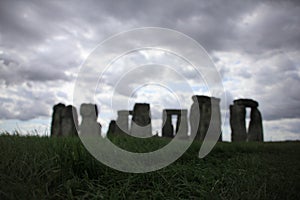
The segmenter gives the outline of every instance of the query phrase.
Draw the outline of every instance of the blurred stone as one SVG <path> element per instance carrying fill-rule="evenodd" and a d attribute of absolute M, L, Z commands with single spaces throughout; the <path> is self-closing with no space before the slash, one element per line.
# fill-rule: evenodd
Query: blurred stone
<path fill-rule="evenodd" d="M 263 132 L 262 117 L 260 111 L 256 108 L 252 108 L 250 116 L 250 122 L 248 134 L 248 141 L 263 141 Z"/>
<path fill-rule="evenodd" d="M 221 116 L 220 107 L 219 102 L 220 104 L 220 100 L 219 98 L 211 97 L 200 95 L 194 95 L 192 98 L 194 102 L 193 103 L 191 107 L 190 113 L 190 117 L 191 135 L 195 135 L 195 138 L 198 140 L 203 141 L 206 136 L 209 130 L 212 137 L 215 134 L 220 136 L 218 140 L 221 141 L 222 139 L 221 134 Z M 214 116 L 214 120 L 211 120 L 212 116 Z"/>
<path fill-rule="evenodd" d="M 119 110 L 118 112 L 118 116 L 116 122 L 116 130 L 115 132 L 119 134 L 123 133 L 128 134 L 129 134 L 129 124 L 128 120 L 129 116 L 131 113 L 131 111 L 127 110 Z"/>
<path fill-rule="evenodd" d="M 75 107 L 71 105 L 67 105 L 62 111 L 61 116 L 61 125 L 62 135 L 65 136 L 77 136 L 78 134 L 77 130 L 78 126 L 78 117 L 77 112 Z"/>
<path fill-rule="evenodd" d="M 163 110 L 163 120 L 162 124 L 163 122 L 162 129 L 162 137 L 170 137 L 170 138 L 174 137 L 174 128 L 172 124 L 172 115 L 169 114 L 167 110 Z"/>
<path fill-rule="evenodd" d="M 65 107 L 65 105 L 61 103 L 57 104 L 53 106 L 53 110 L 51 126 L 51 136 L 61 136 L 62 134 L 61 122 L 62 120 L 62 111 Z"/>
<path fill-rule="evenodd" d="M 176 135 L 180 134 L 179 137 L 181 139 L 187 139 L 188 137 L 187 132 L 188 134 L 188 125 L 187 112 L 189 112 L 185 109 L 183 110 L 179 110 L 180 114 L 177 115 L 176 130 L 175 136 Z"/>
<path fill-rule="evenodd" d="M 80 134 L 85 135 L 97 135 L 101 136 L 101 127 L 100 123 L 97 122 L 98 112 L 98 110 L 97 105 L 93 104 L 89 104 L 83 103 L 80 108 L 80 114 L 82 117 L 82 121 L 80 127 Z"/>
<path fill-rule="evenodd" d="M 239 99 L 232 101 L 235 103 L 233 104 L 240 105 L 244 105 L 245 107 L 249 107 L 254 108 L 259 106 L 258 102 L 252 99 Z"/>
<path fill-rule="evenodd" d="M 152 136 L 152 132 L 151 119 L 150 105 L 146 103 L 136 103 L 132 112 L 131 134 L 132 135 L 138 137 L 150 137 Z"/>
<path fill-rule="evenodd" d="M 238 141 L 246 141 L 247 137 L 246 127 L 246 123 L 245 119 L 246 115 L 246 109 L 244 105 L 233 104 L 235 105 L 230 105 L 230 121 L 231 131 L 232 129 L 231 137 L 233 142 Z"/>
<path fill-rule="evenodd" d="M 107 136 L 113 134 L 117 133 L 116 132 L 117 124 L 116 126 L 116 121 L 115 120 L 111 120 L 109 124 L 109 127 L 107 132 Z"/>
<path fill-rule="evenodd" d="M 179 134 L 180 133 L 181 134 L 180 137 L 185 138 L 187 137 L 188 128 L 187 115 L 187 110 L 173 109 L 166 109 L 164 110 L 163 111 L 163 116 L 162 135 L 164 137 L 174 137 L 174 127 L 172 123 L 172 116 L 177 116 L 176 127 L 175 131 L 175 135 Z"/>
<path fill-rule="evenodd" d="M 221 113 L 220 104 L 220 100 L 219 98 L 211 97 L 211 118 L 214 117 L 214 119 L 210 121 L 210 125 L 209 130 L 211 135 L 217 135 L 219 136 L 218 141 L 222 141 L 222 137 L 221 120 Z"/>
<path fill-rule="evenodd" d="M 231 132 L 232 141 L 263 141 L 263 132 L 262 117 L 260 112 L 258 109 L 258 105 L 259 105 L 257 101 L 250 99 L 237 99 L 239 100 L 234 100 L 234 104 L 230 106 L 230 122 L 232 133 Z M 251 108 L 249 129 L 247 134 L 246 125 L 246 107 L 250 107 Z"/>

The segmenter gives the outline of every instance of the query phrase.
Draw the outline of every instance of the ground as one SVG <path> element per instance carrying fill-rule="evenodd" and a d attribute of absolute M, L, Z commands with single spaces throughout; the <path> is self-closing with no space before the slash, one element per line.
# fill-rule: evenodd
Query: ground
<path fill-rule="evenodd" d="M 0 146 L 1 150 L 0 159 L 0 199 L 138 199 L 263 199 L 300 199 L 300 142 L 247 143 L 225 143 L 219 142 L 208 156 L 201 160 L 197 156 L 201 143 L 195 141 L 189 150 L 179 159 L 167 167 L 157 171 L 141 174 L 126 173 L 117 171 L 102 164 L 92 157 L 76 137 L 62 138 L 54 138 L 31 136 L 24 137 L 15 135 L 11 136 L 5 134 L 0 136 Z M 110 138 L 113 142 L 125 149 L 133 151 L 144 151 L 153 150 L 167 144 L 170 140 L 158 138 L 139 140 L 120 136 Z M 138 150 L 138 146 L 143 148 Z"/>

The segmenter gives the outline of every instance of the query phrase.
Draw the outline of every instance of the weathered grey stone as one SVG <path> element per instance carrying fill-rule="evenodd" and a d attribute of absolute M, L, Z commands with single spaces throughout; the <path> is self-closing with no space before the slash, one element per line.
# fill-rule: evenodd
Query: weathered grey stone
<path fill-rule="evenodd" d="M 200 137 L 199 129 L 200 125 L 200 109 L 199 105 L 197 101 L 198 100 L 194 98 L 194 95 L 192 99 L 195 100 L 191 106 L 189 120 L 190 118 L 191 137 L 194 138 L 199 139 Z"/>
<path fill-rule="evenodd" d="M 117 127 L 116 122 L 115 120 L 111 120 L 109 124 L 109 127 L 107 132 L 107 136 L 113 134 L 117 133 L 116 132 Z"/>
<path fill-rule="evenodd" d="M 207 133 L 209 125 L 211 118 L 211 102 L 209 97 L 205 96 L 198 96 L 197 99 L 199 104 L 200 112 L 200 117 L 199 130 L 197 134 L 196 138 L 198 138 L 202 141 L 203 141 Z"/>
<path fill-rule="evenodd" d="M 211 134 L 215 134 L 220 136 L 219 137 L 218 141 L 222 141 L 222 137 L 221 120 L 221 113 L 220 104 L 220 100 L 219 98 L 211 97 L 211 117 L 214 116 L 214 119 L 211 119 L 210 124 L 210 128 Z"/>
<path fill-rule="evenodd" d="M 131 135 L 138 137 L 150 137 L 152 136 L 152 132 L 151 119 L 150 105 L 145 103 L 136 103 L 133 110 L 132 115 L 131 131 Z"/>
<path fill-rule="evenodd" d="M 122 133 L 129 134 L 129 124 L 128 119 L 131 112 L 132 111 L 126 110 L 122 110 L 118 111 L 118 116 L 116 122 L 117 127 L 116 128 L 116 133 Z"/>
<path fill-rule="evenodd" d="M 63 109 L 61 115 L 61 127 L 62 135 L 65 136 L 77 136 L 78 134 L 77 130 L 78 126 L 78 117 L 77 112 L 75 107 L 71 105 L 69 105 L 64 108 Z"/>
<path fill-rule="evenodd" d="M 65 105 L 61 103 L 57 104 L 53 106 L 53 110 L 51 126 L 51 136 L 61 136 L 62 134 L 61 124 L 62 118 L 62 111 L 65 107 Z"/>
<path fill-rule="evenodd" d="M 165 137 L 173 137 L 174 135 L 174 128 L 172 124 L 172 115 L 171 115 L 166 111 L 168 110 L 163 110 L 163 119 L 162 132 L 162 136 Z"/>
<path fill-rule="evenodd" d="M 248 134 L 248 141 L 263 141 L 263 132 L 262 117 L 260 111 L 256 108 L 252 108 L 250 116 L 250 122 Z"/>
<path fill-rule="evenodd" d="M 245 105 L 243 106 L 248 107 L 255 108 L 259 106 L 258 102 L 252 99 L 239 99 L 232 101 L 235 103 L 233 104 L 240 105 Z"/>
<path fill-rule="evenodd" d="M 190 114 L 191 135 L 195 134 L 195 138 L 199 140 L 203 141 L 206 136 L 208 129 L 211 123 L 212 128 L 210 129 L 212 134 L 217 134 L 221 133 L 221 119 L 220 108 L 219 104 L 220 100 L 219 98 L 211 97 L 200 95 L 198 96 L 196 95 L 192 97 L 193 101 L 194 101 L 191 107 Z M 214 113 L 215 119 L 211 120 L 212 114 L 213 111 Z M 221 140 L 221 137 L 218 139 Z"/>
<path fill-rule="evenodd" d="M 80 114 L 82 117 L 82 121 L 80 125 L 80 134 L 82 135 L 86 135 L 101 136 L 101 124 L 97 122 L 98 112 L 98 110 L 97 105 L 93 104 L 89 104 L 83 103 L 80 108 Z"/>
<path fill-rule="evenodd" d="M 230 123 L 232 131 L 232 141 L 263 141 L 263 134 L 262 117 L 260 112 L 257 107 L 259 105 L 257 101 L 250 99 L 237 99 L 239 100 L 234 100 L 234 105 L 230 105 Z M 246 119 L 245 121 L 246 113 L 246 107 L 250 107 L 251 108 L 249 129 L 247 134 L 246 125 Z"/>
<path fill-rule="evenodd" d="M 211 101 L 211 97 L 210 97 L 203 95 L 195 95 L 191 97 L 193 98 L 191 99 L 195 102 L 196 102 L 201 105 L 202 104 L 209 104 Z"/>
<path fill-rule="evenodd" d="M 233 142 L 238 141 L 246 141 L 247 137 L 246 127 L 246 123 L 245 119 L 246 115 L 246 109 L 244 105 L 243 105 L 233 104 L 235 105 L 230 105 L 230 125 L 232 130 L 231 137 Z"/>
<path fill-rule="evenodd" d="M 187 114 L 187 110 L 179 110 L 180 112 L 181 113 L 177 115 L 176 130 L 176 135 L 180 133 L 181 134 L 180 137 L 181 139 L 185 139 L 188 138 L 188 134 L 187 136 L 188 130 L 188 125 Z"/>
<path fill-rule="evenodd" d="M 187 116 L 187 110 L 173 109 L 166 109 L 164 110 L 163 111 L 163 116 L 162 135 L 164 137 L 174 137 L 175 134 L 181 133 L 180 138 L 187 138 L 188 127 Z M 175 133 L 174 135 L 174 131 L 174 127 L 172 123 L 172 116 L 177 116 L 177 117 Z"/>

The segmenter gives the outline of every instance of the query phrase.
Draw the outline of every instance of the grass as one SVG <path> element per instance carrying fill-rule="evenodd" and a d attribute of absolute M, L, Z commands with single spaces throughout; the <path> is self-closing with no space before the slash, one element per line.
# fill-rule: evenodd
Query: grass
<path fill-rule="evenodd" d="M 90 155 L 81 143 L 80 139 L 75 137 L 65 138 L 54 138 L 31 136 L 26 137 L 3 135 L 0 138 L 0 199 L 128 199 L 252 199 L 300 199 L 300 142 L 254 143 L 218 143 L 210 154 L 203 159 L 196 158 L 201 144 L 195 141 L 182 157 L 167 167 L 157 171 L 141 174 L 123 173 L 110 168 L 102 164 Z M 170 142 L 165 139 L 157 138 L 142 140 L 136 140 L 129 137 L 116 136 L 111 138 L 114 143 L 132 151 L 140 151 L 136 146 L 142 146 L 142 152 L 159 148 Z"/>

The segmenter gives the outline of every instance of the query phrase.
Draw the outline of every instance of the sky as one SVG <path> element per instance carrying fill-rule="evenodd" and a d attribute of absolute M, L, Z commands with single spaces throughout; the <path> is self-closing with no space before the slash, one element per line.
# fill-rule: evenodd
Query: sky
<path fill-rule="evenodd" d="M 263 120 L 265 141 L 300 140 L 300 5 L 298 1 L 215 1 L 182 0 L 168 1 L 78 1 L 50 1 L 30 0 L 20 1 L 0 0 L 0 131 L 19 131 L 23 134 L 49 135 L 49 131 L 53 105 L 60 102 L 72 105 L 74 87 L 82 65 L 97 46 L 106 39 L 121 32 L 144 27 L 159 27 L 176 30 L 194 39 L 206 50 L 220 75 L 226 96 L 226 108 L 237 98 L 251 98 L 258 101 Z M 132 83 L 133 77 L 147 77 L 149 70 L 142 68 L 124 78 L 115 91 L 116 105 L 123 105 L 115 109 L 129 109 L 133 107 L 134 102 L 150 102 L 153 119 L 153 129 L 160 131 L 161 109 L 166 108 L 177 108 L 181 102 L 167 89 L 155 84 L 141 87 L 143 81 Z M 98 91 L 97 96 L 100 113 L 98 120 L 105 131 L 110 119 L 116 118 L 116 113 L 108 111 L 109 103 L 108 94 L 110 83 L 115 82 L 122 71 L 115 70 L 107 73 L 106 90 Z M 192 83 L 200 95 L 209 93 L 202 81 L 194 77 L 188 66 L 168 57 L 165 52 L 162 59 L 171 60 L 188 77 L 186 81 Z M 127 61 L 121 60 L 118 66 L 135 63 L 142 64 L 145 60 L 160 58 L 160 51 L 140 51 L 130 55 Z M 192 94 L 184 91 L 174 75 L 169 79 L 178 94 L 190 97 L 183 104 L 183 108 L 190 109 Z M 230 142 L 229 118 L 227 115 L 223 125 L 223 139 Z M 161 73 L 159 66 L 151 66 L 154 72 Z M 172 70 L 165 70 L 164 73 L 172 73 Z M 125 93 L 130 99 L 123 99 Z M 249 109 L 247 114 L 249 119 Z"/>

